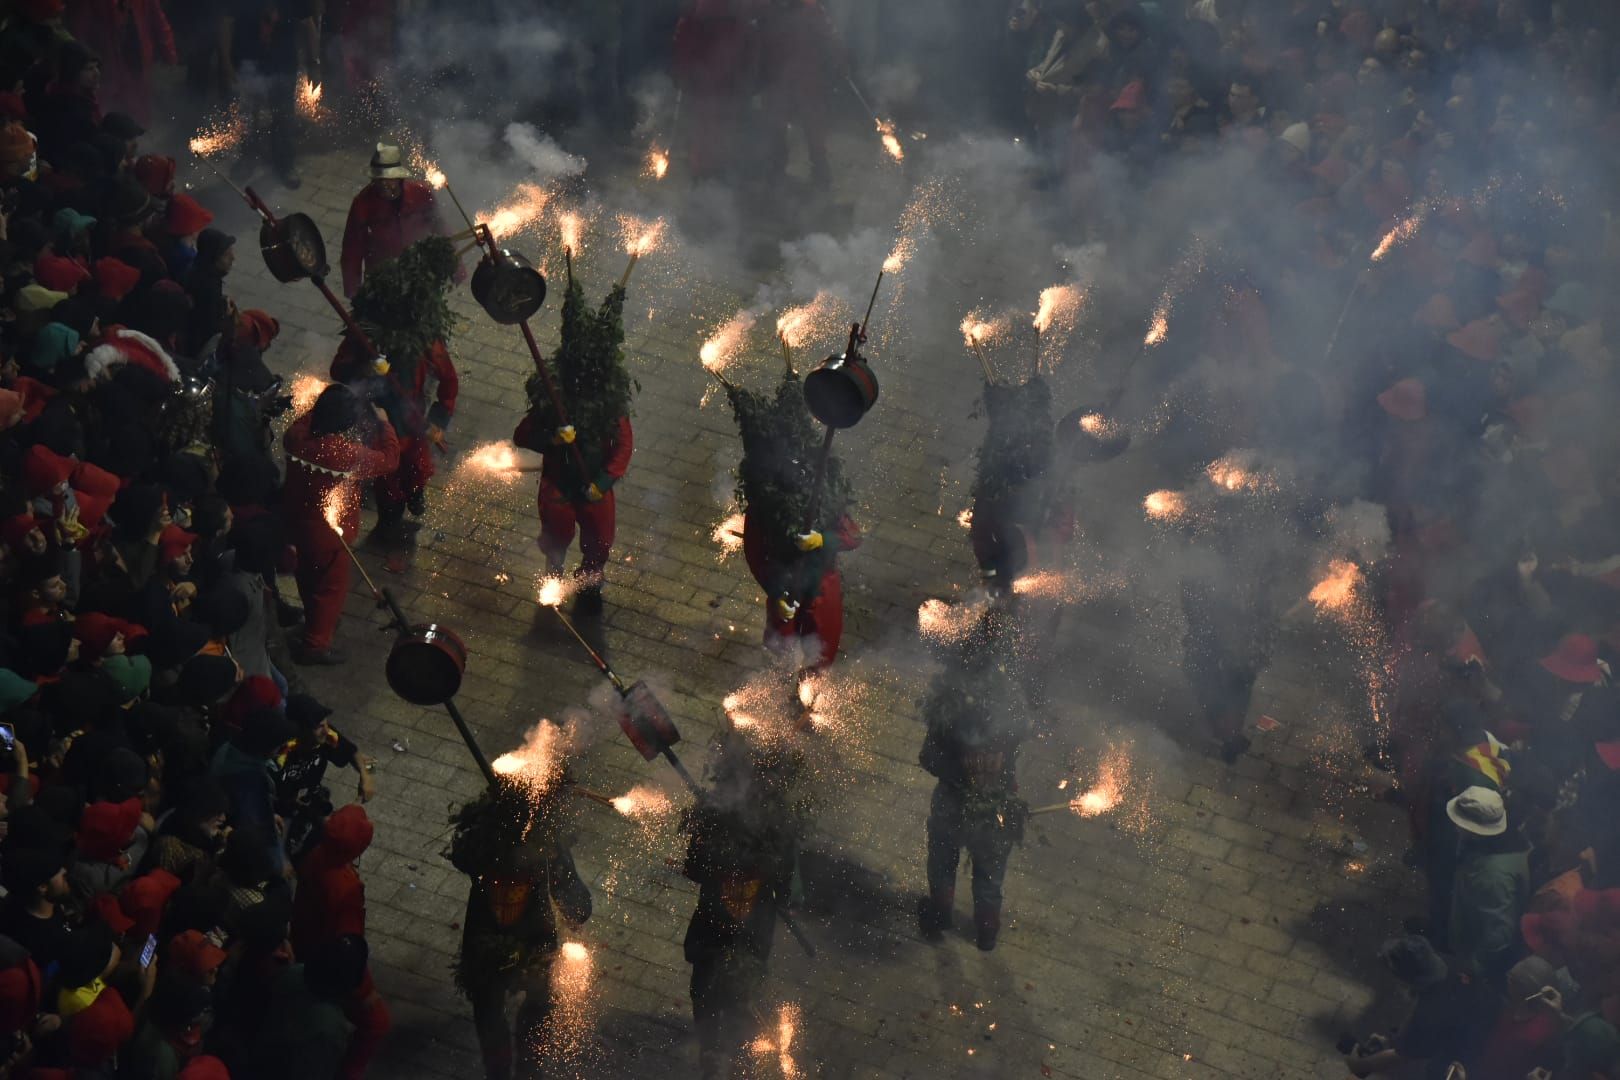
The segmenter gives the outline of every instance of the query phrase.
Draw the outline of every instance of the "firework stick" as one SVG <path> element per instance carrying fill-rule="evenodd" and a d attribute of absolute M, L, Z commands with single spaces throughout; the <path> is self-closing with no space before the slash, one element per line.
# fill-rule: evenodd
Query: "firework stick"
<path fill-rule="evenodd" d="M 476 229 L 474 222 L 460 202 L 447 178 L 445 180 L 444 189 L 463 218 L 469 229 Z"/>
<path fill-rule="evenodd" d="M 851 91 L 864 110 L 873 118 L 875 123 L 878 119 L 877 115 L 868 101 L 855 82 L 852 76 L 846 73 L 845 80 Z"/>
<path fill-rule="evenodd" d="M 334 528 L 334 532 L 348 557 L 361 575 L 367 587 L 380 607 L 385 605 L 383 594 L 370 577 L 368 573 L 347 541 L 342 530 Z"/>
<path fill-rule="evenodd" d="M 639 259 L 640 255 L 636 252 L 632 252 L 625 270 L 617 286 L 621 289 L 626 288 L 629 279 Z"/>
<path fill-rule="evenodd" d="M 865 315 L 860 325 L 860 339 L 864 340 L 866 333 L 866 329 L 873 311 L 880 287 L 885 275 L 885 271 L 881 269 L 874 286 Z"/>
<path fill-rule="evenodd" d="M 994 384 L 994 374 L 987 357 L 977 339 L 971 339 L 970 344 L 971 350 L 980 363 L 985 380 L 987 384 Z"/>
<path fill-rule="evenodd" d="M 796 374 L 793 364 L 791 349 L 785 335 L 779 334 L 778 336 L 781 344 L 786 373 L 789 377 Z"/>
<path fill-rule="evenodd" d="M 787 909 L 779 906 L 778 913 L 790 933 L 808 956 L 813 959 L 817 956 L 817 952 L 813 944 Z"/>
<path fill-rule="evenodd" d="M 605 660 L 578 631 L 571 621 L 561 612 L 560 607 L 547 605 L 566 629 L 585 650 L 601 673 L 608 678 L 621 695 L 628 691 L 621 677 L 614 672 Z"/>
<path fill-rule="evenodd" d="M 577 786 L 568 787 L 570 794 L 610 807 L 614 807 L 613 800 L 609 797 L 593 790 Z"/>
<path fill-rule="evenodd" d="M 1361 289 L 1366 277 L 1365 272 L 1357 275 L 1356 280 L 1345 301 L 1326 346 L 1323 358 L 1324 362 L 1331 359 L 1348 313 Z"/>
<path fill-rule="evenodd" d="M 1030 809 L 1026 816 L 1030 817 L 1064 811 L 1073 809 L 1071 803 L 1067 802 L 1063 802 Z"/>

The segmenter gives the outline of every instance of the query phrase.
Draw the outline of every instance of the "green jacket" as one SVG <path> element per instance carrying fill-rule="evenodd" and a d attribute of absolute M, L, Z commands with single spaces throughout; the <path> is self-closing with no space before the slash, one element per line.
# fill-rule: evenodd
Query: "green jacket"
<path fill-rule="evenodd" d="M 1520 918 L 1527 907 L 1530 893 L 1528 855 L 1524 850 L 1497 854 L 1465 855 L 1459 862 L 1455 874 L 1449 932 L 1452 952 L 1459 970 L 1473 977 L 1498 977 L 1510 966 L 1518 939 Z"/>

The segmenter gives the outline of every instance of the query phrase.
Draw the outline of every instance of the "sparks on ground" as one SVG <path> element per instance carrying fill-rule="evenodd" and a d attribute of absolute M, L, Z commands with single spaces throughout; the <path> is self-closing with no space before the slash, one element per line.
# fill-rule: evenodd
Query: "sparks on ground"
<path fill-rule="evenodd" d="M 740 550 L 743 543 L 743 531 L 745 516 L 740 510 L 730 514 L 717 524 L 711 532 L 711 539 L 720 547 L 720 556 L 722 560 Z"/>
<path fill-rule="evenodd" d="M 965 529 L 971 528 L 973 517 L 973 511 L 972 507 L 968 507 L 961 510 L 956 516 L 956 521 L 959 526 Z"/>
<path fill-rule="evenodd" d="M 618 813 L 631 818 L 659 817 L 670 813 L 674 808 L 673 802 L 667 794 L 660 789 L 645 785 L 638 785 L 625 794 L 611 799 L 612 806 Z"/>
<path fill-rule="evenodd" d="M 494 476 L 509 477 L 517 475 L 521 464 L 516 448 L 509 442 L 493 442 L 479 445 L 469 453 L 463 463 L 465 467 Z"/>
<path fill-rule="evenodd" d="M 537 589 L 537 601 L 542 607 L 557 608 L 565 601 L 570 591 L 568 583 L 560 576 L 553 574 L 547 574 L 540 577 Z"/>

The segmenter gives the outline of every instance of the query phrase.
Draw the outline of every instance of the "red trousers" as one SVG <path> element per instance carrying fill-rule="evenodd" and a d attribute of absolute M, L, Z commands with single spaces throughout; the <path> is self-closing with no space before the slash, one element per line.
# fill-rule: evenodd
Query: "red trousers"
<path fill-rule="evenodd" d="M 829 667 L 837 657 L 843 624 L 841 575 L 835 567 L 824 575 L 815 599 L 803 604 L 796 618 L 785 620 L 780 618 L 776 610 L 776 597 L 766 596 L 765 648 L 775 653 L 791 655 L 805 637 L 819 640 L 819 658 L 813 667 L 820 670 Z"/>
<path fill-rule="evenodd" d="M 615 535 L 616 523 L 615 494 L 610 489 L 601 501 L 576 503 L 567 499 L 560 490 L 547 483 L 541 485 L 538 501 L 541 530 L 539 545 L 550 564 L 561 565 L 573 541 L 577 527 L 580 539 L 581 563 L 576 573 L 581 577 L 600 577 L 608 560 Z"/>
<path fill-rule="evenodd" d="M 424 489 L 436 470 L 432 455 L 432 445 L 425 436 L 400 438 L 400 464 L 394 472 L 375 481 L 379 508 L 388 506 L 401 507 L 411 496 Z"/>
<path fill-rule="evenodd" d="M 349 589 L 351 565 L 341 541 L 323 519 L 312 521 L 296 521 L 292 523 L 292 535 L 298 554 L 294 577 L 305 613 L 303 645 L 314 652 L 324 650 L 330 645 Z"/>
<path fill-rule="evenodd" d="M 339 1073 L 342 1080 L 363 1080 L 371 1060 L 392 1027 L 391 1013 L 383 999 L 377 993 L 368 967 L 361 984 L 344 1004 L 345 1016 L 354 1027 Z"/>

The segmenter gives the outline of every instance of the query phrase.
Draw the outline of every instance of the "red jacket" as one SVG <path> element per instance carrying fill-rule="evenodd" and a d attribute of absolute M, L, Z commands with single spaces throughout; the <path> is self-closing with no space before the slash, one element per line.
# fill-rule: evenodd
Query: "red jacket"
<path fill-rule="evenodd" d="M 594 452 L 589 447 L 579 447 L 587 468 L 595 468 L 594 474 L 586 480 L 580 479 L 576 456 L 569 446 L 552 442 L 552 432 L 536 431 L 533 413 L 529 413 L 514 431 L 513 439 L 514 445 L 539 452 L 543 455 L 541 482 L 574 501 L 582 501 L 587 483 L 593 483 L 605 493 L 626 474 L 634 449 L 633 430 L 628 416 L 620 416 L 613 432 L 605 438 Z"/>
<path fill-rule="evenodd" d="M 349 804 L 337 810 L 325 822 L 322 840 L 305 858 L 298 869 L 298 883 L 291 922 L 290 939 L 297 954 L 306 956 L 317 947 L 345 935 L 363 935 L 365 931 L 365 894 L 363 882 L 353 863 L 371 845 L 373 826 L 360 804 Z"/>
<path fill-rule="evenodd" d="M 129 32 L 133 27 L 140 69 L 150 68 L 155 62 L 174 66 L 179 60 L 171 27 L 160 0 L 75 0 L 70 6 L 67 22 L 73 36 L 106 62 L 124 62 L 130 59 L 126 44 Z"/>
<path fill-rule="evenodd" d="M 848 514 L 840 516 L 835 534 L 824 536 L 824 547 L 832 556 L 826 563 L 827 567 L 819 581 L 802 581 L 796 570 L 799 558 L 783 558 L 782 551 L 790 538 L 772 538 L 751 512 L 745 512 L 743 536 L 744 557 L 751 573 L 770 598 L 788 596 L 801 601 L 819 595 L 828 581 L 839 574 L 835 554 L 859 547 L 862 539 L 858 525 Z"/>
<path fill-rule="evenodd" d="M 340 523 L 346 535 L 355 535 L 359 526 L 359 482 L 387 475 L 398 467 L 400 447 L 398 438 L 390 424 L 379 424 L 374 437 L 375 445 L 368 445 L 346 434 L 315 436 L 310 431 L 312 417 L 308 414 L 297 419 L 282 439 L 288 465 L 283 497 L 287 515 L 294 522 L 323 519 L 326 502 L 333 491 L 343 485 L 350 485 L 351 495 L 343 498 Z"/>
<path fill-rule="evenodd" d="M 432 187 L 423 181 L 404 179 L 401 197 L 396 200 L 387 199 L 375 184 L 367 185 L 352 201 L 344 231 L 340 261 L 345 295 L 352 298 L 360 286 L 365 269 L 396 257 L 414 242 L 444 230 L 439 219 Z"/>
<path fill-rule="evenodd" d="M 443 341 L 437 342 L 407 372 L 396 362 L 391 373 L 382 377 L 385 390 L 378 402 L 384 407 L 402 438 L 415 438 L 425 433 L 428 424 L 447 429 L 455 410 L 459 391 L 459 376 Z M 332 362 L 329 374 L 333 381 L 348 383 L 379 378 L 373 374 L 372 361 L 346 336 Z M 429 407 L 426 401 L 427 380 L 430 373 L 436 381 L 435 402 Z"/>
<path fill-rule="evenodd" d="M 751 13 L 743 0 L 696 0 L 677 22 L 672 45 L 672 73 L 675 83 L 683 92 L 699 95 L 733 94 L 743 90 L 753 69 L 754 40 L 748 19 Z"/>

